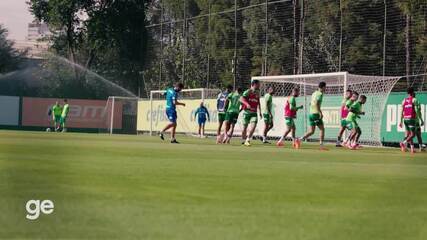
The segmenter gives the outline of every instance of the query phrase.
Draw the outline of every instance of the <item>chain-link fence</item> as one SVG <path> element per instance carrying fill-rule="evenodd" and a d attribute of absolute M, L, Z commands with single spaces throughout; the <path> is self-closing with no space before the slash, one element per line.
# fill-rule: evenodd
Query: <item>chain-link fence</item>
<path fill-rule="evenodd" d="M 220 88 L 227 84 L 244 87 L 253 75 L 276 75 L 347 71 L 355 74 L 385 76 L 409 76 L 400 80 L 397 86 L 401 88 L 411 85 L 420 90 L 426 90 L 426 76 L 408 77 L 414 75 L 426 74 L 427 70 L 427 1 L 373 0 L 329 0 L 319 1 L 297 0 L 236 0 L 232 1 L 194 0 L 154 0 L 149 4 L 147 29 L 150 37 L 148 45 L 148 59 L 144 77 L 146 90 L 161 89 L 173 82 L 180 81 L 190 88 Z M 409 5 L 405 2 L 415 2 Z"/>

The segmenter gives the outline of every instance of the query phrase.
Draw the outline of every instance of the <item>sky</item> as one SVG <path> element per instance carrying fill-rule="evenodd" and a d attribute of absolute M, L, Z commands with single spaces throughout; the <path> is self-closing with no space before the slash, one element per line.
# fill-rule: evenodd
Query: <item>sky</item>
<path fill-rule="evenodd" d="M 31 14 L 28 9 L 28 5 L 26 3 L 27 0 L 0 0 L 0 23 L 9 30 L 9 39 L 18 40 L 25 40 L 27 33 L 27 27 L 28 23 L 32 22 L 33 18 Z"/>

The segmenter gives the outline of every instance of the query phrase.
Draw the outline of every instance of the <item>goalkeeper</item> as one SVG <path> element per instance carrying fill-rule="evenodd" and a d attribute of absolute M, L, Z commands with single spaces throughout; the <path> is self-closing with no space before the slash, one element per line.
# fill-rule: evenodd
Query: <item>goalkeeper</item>
<path fill-rule="evenodd" d="M 195 113 L 194 117 L 197 118 L 198 124 L 198 133 L 200 138 L 204 138 L 205 136 L 205 128 L 206 120 L 210 121 L 210 117 L 208 109 L 205 107 L 203 102 L 201 102 L 199 107 L 195 112 Z"/>

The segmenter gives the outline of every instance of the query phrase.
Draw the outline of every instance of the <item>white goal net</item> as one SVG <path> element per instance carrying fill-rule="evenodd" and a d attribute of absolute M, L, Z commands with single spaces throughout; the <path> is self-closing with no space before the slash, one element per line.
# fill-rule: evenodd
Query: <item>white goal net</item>
<path fill-rule="evenodd" d="M 285 98 L 290 95 L 293 88 L 298 86 L 301 94 L 297 101 L 298 103 L 303 105 L 304 109 L 298 113 L 298 117 L 296 121 L 297 127 L 297 135 L 302 136 L 307 129 L 311 94 L 316 91 L 320 82 L 326 82 L 327 86 L 322 105 L 322 111 L 324 115 L 324 122 L 326 130 L 325 138 L 328 140 L 336 140 L 340 125 L 341 120 L 340 109 L 343 97 L 347 89 L 352 90 L 367 96 L 367 103 L 363 106 L 363 110 L 367 113 L 358 120 L 363 133 L 360 140 L 362 144 L 377 146 L 381 146 L 381 123 L 386 101 L 393 87 L 401 77 L 366 76 L 350 74 L 346 72 L 340 72 L 336 73 L 328 73 L 278 76 L 271 76 L 253 77 L 252 79 L 260 80 L 261 84 L 261 94 L 264 95 L 267 88 L 271 86 L 275 89 L 274 107 L 275 123 L 276 123 L 271 135 L 275 137 L 281 136 L 285 128 L 283 110 Z"/>
<path fill-rule="evenodd" d="M 137 124 L 138 104 L 139 98 L 134 97 L 110 96 L 107 101 L 104 112 L 105 126 L 99 131 L 111 134 L 137 134 Z"/>
<path fill-rule="evenodd" d="M 206 123 L 206 133 L 214 133 L 214 124 L 213 123 L 216 119 L 216 99 L 221 90 L 219 89 L 213 89 L 199 88 L 197 89 L 183 89 L 178 95 L 178 101 L 185 103 L 186 107 L 177 106 L 178 123 L 177 132 L 189 135 L 193 135 L 197 133 L 197 123 L 194 116 L 195 112 L 202 102 L 209 110 L 211 121 Z M 165 90 L 150 91 L 149 106 L 149 114 L 148 120 L 149 124 L 148 128 L 151 135 L 160 132 L 168 121 L 165 114 L 165 100 L 166 102 Z"/>

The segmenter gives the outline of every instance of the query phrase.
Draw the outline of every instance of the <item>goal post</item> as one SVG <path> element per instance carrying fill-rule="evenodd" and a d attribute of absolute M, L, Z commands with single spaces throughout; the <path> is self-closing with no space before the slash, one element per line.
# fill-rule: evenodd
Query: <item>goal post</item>
<path fill-rule="evenodd" d="M 218 95 L 221 91 L 220 89 L 196 88 L 194 89 L 183 89 L 178 93 L 180 101 L 185 103 L 187 107 L 177 107 L 178 123 L 177 133 L 181 133 L 191 135 L 197 133 L 197 128 L 194 117 L 195 111 L 202 101 L 208 109 L 212 120 L 216 120 L 216 104 L 215 102 Z M 159 124 L 160 122 L 164 124 L 168 122 L 165 118 L 165 110 L 164 106 L 166 98 L 166 90 L 154 90 L 150 91 L 149 104 L 149 131 L 150 135 L 161 130 L 164 126 Z M 211 133 L 213 121 L 206 123 L 206 133 Z"/>
<path fill-rule="evenodd" d="M 100 133 L 104 128 L 106 133 L 111 134 L 137 134 L 137 123 L 138 105 L 139 97 L 110 96 L 107 101 L 104 111 L 105 127 L 100 129 Z"/>
<path fill-rule="evenodd" d="M 325 139 L 332 141 L 336 139 L 340 126 L 341 119 L 340 108 L 347 88 L 367 96 L 367 103 L 363 106 L 363 110 L 367 113 L 359 121 L 362 130 L 361 143 L 366 145 L 381 146 L 381 128 L 382 116 L 384 112 L 385 104 L 390 93 L 396 83 L 401 77 L 397 76 L 390 77 L 357 75 L 346 72 L 337 72 L 335 73 L 325 73 L 275 76 L 258 76 L 252 77 L 252 80 L 259 80 L 261 83 L 261 94 L 264 95 L 268 87 L 272 86 L 275 90 L 274 111 L 276 124 L 270 135 L 274 137 L 278 137 L 282 135 L 284 130 L 284 117 L 283 108 L 285 97 L 289 96 L 294 87 L 300 88 L 300 96 L 297 101 L 299 105 L 305 106 L 299 113 L 296 121 L 297 127 L 297 135 L 301 137 L 307 129 L 311 96 L 313 92 L 317 90 L 319 82 L 326 82 L 327 85 L 323 101 L 322 108 L 324 115 L 324 121 L 326 130 Z"/>

